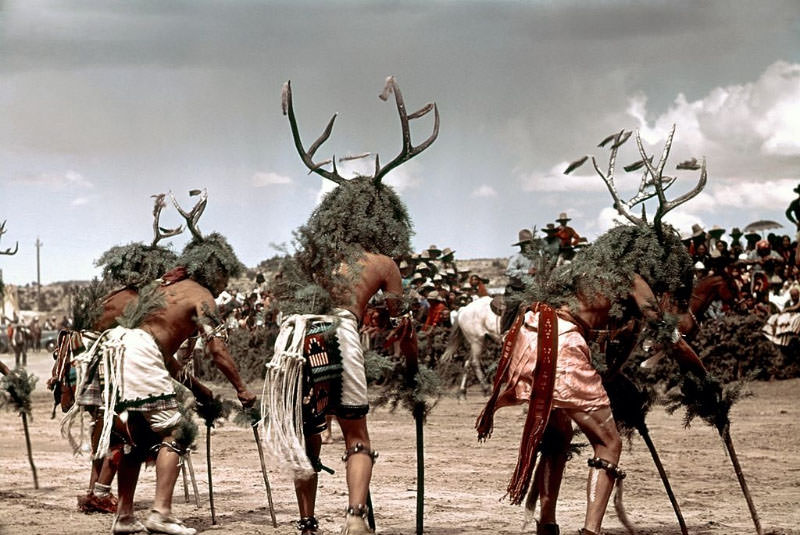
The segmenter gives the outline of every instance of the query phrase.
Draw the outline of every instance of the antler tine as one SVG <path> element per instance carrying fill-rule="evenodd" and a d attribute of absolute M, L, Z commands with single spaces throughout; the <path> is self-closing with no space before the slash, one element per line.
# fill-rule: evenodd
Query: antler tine
<path fill-rule="evenodd" d="M 195 190 L 190 191 L 190 195 L 201 195 L 200 199 L 188 213 L 181 208 L 172 192 L 169 193 L 171 197 L 174 206 L 185 220 L 188 228 L 195 239 L 202 241 L 203 237 L 197 225 L 198 221 L 204 210 L 207 204 L 207 189 Z"/>
<path fill-rule="evenodd" d="M 676 177 L 667 177 L 669 180 L 664 180 L 663 173 L 673 140 L 676 127 L 673 124 L 664 146 L 657 168 L 648 160 L 641 139 L 639 131 L 637 131 L 636 138 L 638 148 L 648 170 L 652 177 L 659 203 L 654 219 L 654 225 L 659 231 L 662 218 L 670 211 L 698 195 L 705 186 L 707 179 L 707 173 L 704 157 L 701 169 L 701 175 L 697 185 L 690 191 L 671 201 L 666 200 L 665 190 L 676 181 Z"/>
<path fill-rule="evenodd" d="M 649 171 L 645 170 L 643 174 L 639 190 L 637 194 L 626 203 L 631 207 L 657 196 L 657 192 L 655 189 L 651 192 L 647 192 L 647 186 L 654 185 L 652 181 L 648 181 Z M 674 184 L 677 178 L 675 177 L 662 177 L 663 190 L 665 191 Z"/>
<path fill-rule="evenodd" d="M 0 251 L 0 255 L 8 255 L 10 256 L 16 254 L 18 251 L 18 240 L 13 251 L 9 247 L 4 251 Z M 5 229 L 6 221 L 8 220 L 4 220 L 2 224 L 0 224 L 0 239 L 4 233 L 8 233 Z"/>
<path fill-rule="evenodd" d="M 653 181 L 659 201 L 659 205 L 665 205 L 667 202 L 661 180 L 662 175 L 671 146 L 673 140 L 675 129 L 674 123 L 667 139 L 662 154 L 661 158 L 656 169 L 650 160 L 643 146 L 639 130 L 636 131 L 636 140 L 638 149 L 648 171 L 653 179 Z"/>
<path fill-rule="evenodd" d="M 335 161 L 333 173 L 322 168 L 327 163 L 314 163 L 313 157 L 318 148 L 327 140 L 331 133 L 337 114 L 332 116 L 323 132 L 306 152 L 300 137 L 292 102 L 291 82 L 287 81 L 283 87 L 282 95 L 283 113 L 288 116 L 295 146 L 304 164 L 313 172 L 338 184 L 342 184 L 347 181 L 337 173 L 335 167 Z"/>
<path fill-rule="evenodd" d="M 150 247 L 155 247 L 160 240 L 180 234 L 183 230 L 183 226 L 180 225 L 174 229 L 166 229 L 159 226 L 160 214 L 166 204 L 164 200 L 165 194 L 159 194 L 150 196 L 155 199 L 153 212 L 154 220 L 153 224 L 154 234 L 154 239 Z"/>
<path fill-rule="evenodd" d="M 407 114 L 402 94 L 393 75 L 386 78 L 384 90 L 379 96 L 382 100 L 387 100 L 390 92 L 394 93 L 401 124 L 403 141 L 403 146 L 400 154 L 383 167 L 379 167 L 379 160 L 376 155 L 376 170 L 373 178 L 375 182 L 379 182 L 389 171 L 427 149 L 438 137 L 440 119 L 437 105 L 433 103 L 428 103 L 419 110 L 409 115 Z M 414 148 L 412 144 L 409 124 L 409 120 L 416 119 L 425 115 L 433 109 L 434 114 L 434 125 L 432 134 L 423 142 Z"/>
<path fill-rule="evenodd" d="M 614 207 L 618 212 L 621 215 L 633 223 L 640 226 L 644 224 L 643 221 L 632 214 L 628 205 L 620 199 L 614 183 L 613 172 L 613 160 L 609 166 L 609 172 L 606 176 L 600 169 L 595 157 L 592 155 L 592 162 L 596 172 L 605 183 L 611 195 L 614 202 Z M 611 160 L 615 159 L 616 153 L 616 149 L 612 149 Z"/>
<path fill-rule="evenodd" d="M 660 205 L 655 217 L 654 218 L 654 222 L 660 222 L 661 218 L 668 212 L 680 205 L 690 200 L 698 195 L 706 185 L 707 179 L 707 173 L 705 157 L 703 157 L 703 161 L 701 169 L 700 178 L 696 186 L 692 190 L 669 202 L 662 206 Z"/>

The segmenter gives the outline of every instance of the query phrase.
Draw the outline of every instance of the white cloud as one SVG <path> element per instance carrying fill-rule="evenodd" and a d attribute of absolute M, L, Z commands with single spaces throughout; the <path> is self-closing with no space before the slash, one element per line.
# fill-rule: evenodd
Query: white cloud
<path fill-rule="evenodd" d="M 474 190 L 471 194 L 472 197 L 496 197 L 497 193 L 495 189 L 488 185 L 484 184 Z"/>
<path fill-rule="evenodd" d="M 793 190 L 798 181 L 795 177 L 758 182 L 754 180 L 724 182 L 714 187 L 712 196 L 718 205 L 736 208 L 751 208 L 771 210 L 777 206 L 784 207 L 794 195 Z"/>
<path fill-rule="evenodd" d="M 72 187 L 92 188 L 94 184 L 79 173 L 71 170 L 61 173 L 42 173 L 15 178 L 15 182 L 27 184 L 40 185 L 53 189 L 62 189 Z"/>
<path fill-rule="evenodd" d="M 271 185 L 288 184 L 292 183 L 292 178 L 272 172 L 256 172 L 252 178 L 252 185 L 255 187 L 263 187 Z"/>
<path fill-rule="evenodd" d="M 776 177 L 788 162 L 780 160 L 789 157 L 796 166 L 800 150 L 800 65 L 779 61 L 770 65 L 755 82 L 714 88 L 701 99 L 689 101 L 684 94 L 678 94 L 672 105 L 652 122 L 647 121 L 647 97 L 639 93 L 629 99 L 628 114 L 638 122 L 642 140 L 649 144 L 662 143 L 673 124 L 678 125 L 672 154 L 679 154 L 679 158 L 691 156 L 707 155 L 710 168 L 723 175 L 759 172 L 759 176 Z"/>

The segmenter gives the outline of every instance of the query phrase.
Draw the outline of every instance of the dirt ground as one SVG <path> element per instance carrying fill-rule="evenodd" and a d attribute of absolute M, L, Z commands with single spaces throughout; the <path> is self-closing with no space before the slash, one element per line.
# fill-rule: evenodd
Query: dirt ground
<path fill-rule="evenodd" d="M 500 500 L 514 466 L 524 415 L 519 407 L 499 411 L 493 438 L 479 445 L 472 425 L 485 399 L 475 391 L 466 402 L 445 396 L 434 410 L 425 427 L 425 532 L 432 535 L 533 533 L 522 530 L 524 510 Z M 87 457 L 74 457 L 59 433 L 58 420 L 50 420 L 51 398 L 44 386 L 52 361 L 47 353 L 32 354 L 29 369 L 40 378 L 34 398 L 34 419 L 31 425 L 33 453 L 41 488 L 35 491 L 25 450 L 21 419 L 13 413 L 0 413 L 0 534 L 81 534 L 109 532 L 112 519 L 107 515 L 83 515 L 76 510 L 76 496 L 87 487 L 90 466 Z M 753 396 L 742 400 L 732 412 L 732 436 L 766 533 L 800 535 L 800 380 L 752 384 Z M 213 476 L 217 526 L 212 526 L 209 507 L 204 432 L 192 457 L 200 491 L 200 507 L 185 502 L 180 478 L 175 490 L 175 514 L 200 531 L 239 534 L 293 534 L 297 513 L 291 481 L 274 466 L 269 472 L 279 527 L 272 529 L 252 431 L 229 423 L 213 432 Z M 699 421 L 684 430 L 680 415 L 669 415 L 656 407 L 649 416 L 651 435 L 660 452 L 691 534 L 743 534 L 755 531 L 730 462 L 715 431 Z M 379 533 L 389 535 L 414 534 L 416 477 L 414 422 L 408 413 L 379 409 L 369 415 L 373 446 L 380 451 L 371 486 Z M 638 437 L 623 453 L 621 465 L 629 473 L 625 483 L 625 502 L 629 516 L 642 535 L 680 533 L 674 513 L 644 443 Z M 322 462 L 336 469 L 336 475 L 321 475 L 317 515 L 324 533 L 338 533 L 347 501 L 341 455 L 344 446 L 339 442 L 323 447 Z M 568 464 L 559 504 L 558 519 L 564 533 L 575 533 L 582 524 L 585 500 L 586 451 Z M 154 470 L 148 469 L 140 476 L 136 508 L 146 512 L 154 494 Z M 626 532 L 610 506 L 604 525 L 605 533 L 621 535 Z M 221 387 L 217 390 L 233 398 L 232 392 Z"/>

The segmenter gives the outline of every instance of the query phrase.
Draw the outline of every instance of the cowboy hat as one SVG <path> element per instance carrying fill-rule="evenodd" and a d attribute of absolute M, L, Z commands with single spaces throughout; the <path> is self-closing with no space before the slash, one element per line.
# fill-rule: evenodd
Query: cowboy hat
<path fill-rule="evenodd" d="M 549 234 L 557 232 L 558 230 L 553 223 L 548 223 L 545 227 L 541 229 L 543 233 L 544 232 L 545 232 Z"/>
<path fill-rule="evenodd" d="M 531 231 L 527 229 L 521 229 L 518 234 L 518 242 L 511 245 L 516 246 L 521 245 L 524 243 L 530 243 L 533 239 L 533 235 Z"/>
<path fill-rule="evenodd" d="M 554 220 L 558 222 L 565 221 L 570 221 L 571 219 L 572 218 L 568 218 L 566 212 L 561 212 L 563 213 L 560 213 L 558 218 L 557 218 Z"/>
<path fill-rule="evenodd" d="M 692 233 L 691 238 L 699 237 L 704 235 L 705 233 L 704 229 L 698 224 L 696 223 L 692 225 L 691 229 Z"/>
<path fill-rule="evenodd" d="M 708 232 L 709 235 L 713 238 L 718 240 L 725 232 L 725 229 L 716 225 L 714 225 Z"/>
<path fill-rule="evenodd" d="M 428 293 L 426 297 L 427 301 L 438 301 L 443 302 L 443 300 L 440 296 L 438 291 L 434 290 Z"/>
<path fill-rule="evenodd" d="M 441 259 L 443 260 L 448 257 L 452 257 L 454 254 L 456 252 L 448 247 L 447 247 L 441 251 Z"/>
<path fill-rule="evenodd" d="M 441 251 L 442 250 L 438 249 L 436 245 L 430 245 L 427 251 L 430 255 L 431 258 L 436 258 L 440 255 Z"/>
<path fill-rule="evenodd" d="M 751 231 L 744 235 L 744 238 L 749 242 L 757 241 L 761 239 L 761 235 L 755 232 Z"/>
<path fill-rule="evenodd" d="M 737 227 L 735 227 L 731 230 L 730 235 L 733 239 L 737 239 L 743 235 L 742 231 Z"/>

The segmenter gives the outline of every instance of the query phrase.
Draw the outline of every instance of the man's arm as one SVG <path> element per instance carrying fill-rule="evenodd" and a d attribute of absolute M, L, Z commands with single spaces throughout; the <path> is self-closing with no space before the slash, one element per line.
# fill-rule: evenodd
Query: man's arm
<path fill-rule="evenodd" d="M 634 277 L 631 295 L 638 307 L 643 317 L 652 322 L 658 322 L 663 321 L 663 312 L 659 306 L 655 296 L 652 290 L 643 278 L 636 274 Z M 675 328 L 676 337 L 671 348 L 664 348 L 672 352 L 682 370 L 687 371 L 691 371 L 700 377 L 704 376 L 706 372 L 705 368 L 697 355 Z"/>
<path fill-rule="evenodd" d="M 241 378 L 237 367 L 227 348 L 225 341 L 221 337 L 221 328 L 224 328 L 224 324 L 219 324 L 213 317 L 216 311 L 216 305 L 212 299 L 201 301 L 197 311 L 198 326 L 204 338 L 206 350 L 210 355 L 215 366 L 229 381 L 234 387 L 241 404 L 246 407 L 252 406 L 256 400 L 256 396 L 250 392 Z"/>

